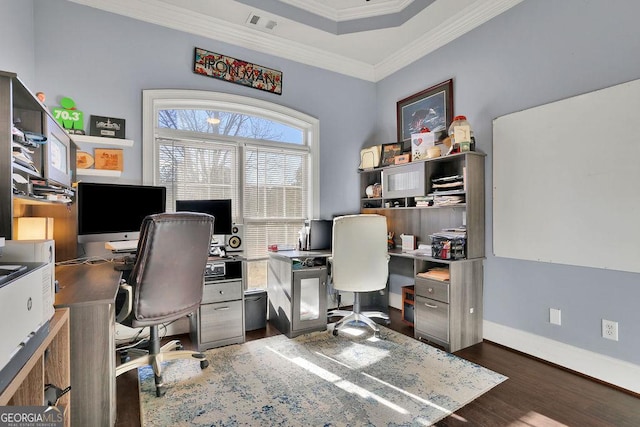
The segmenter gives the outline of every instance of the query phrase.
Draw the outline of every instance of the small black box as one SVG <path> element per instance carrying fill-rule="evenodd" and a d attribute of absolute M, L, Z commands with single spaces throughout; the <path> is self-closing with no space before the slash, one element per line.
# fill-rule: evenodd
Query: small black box
<path fill-rule="evenodd" d="M 267 291 L 263 289 L 248 289 L 244 291 L 245 315 L 245 331 L 250 331 L 264 328 L 266 327 L 267 313 Z"/>
<path fill-rule="evenodd" d="M 125 139 L 125 119 L 113 118 L 91 115 L 90 118 L 90 136 Z"/>

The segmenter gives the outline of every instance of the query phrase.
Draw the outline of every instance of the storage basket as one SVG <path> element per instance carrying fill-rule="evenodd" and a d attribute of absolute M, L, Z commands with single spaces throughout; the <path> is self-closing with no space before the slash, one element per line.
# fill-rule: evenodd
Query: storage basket
<path fill-rule="evenodd" d="M 438 236 L 431 236 L 432 242 L 432 258 L 457 260 L 466 258 L 466 238 L 446 238 Z"/>

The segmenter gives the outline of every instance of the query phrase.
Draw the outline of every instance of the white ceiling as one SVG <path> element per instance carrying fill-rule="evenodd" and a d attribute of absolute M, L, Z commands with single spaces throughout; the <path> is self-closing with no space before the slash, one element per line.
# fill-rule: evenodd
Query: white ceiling
<path fill-rule="evenodd" d="M 144 21 L 210 38 L 374 82 L 378 81 L 516 5 L 523 0 L 208 0 L 69 0 L 74 2 Z M 253 16 L 259 16 L 256 26 L 248 23 Z M 264 28 L 264 23 L 276 24 L 272 29 Z"/>

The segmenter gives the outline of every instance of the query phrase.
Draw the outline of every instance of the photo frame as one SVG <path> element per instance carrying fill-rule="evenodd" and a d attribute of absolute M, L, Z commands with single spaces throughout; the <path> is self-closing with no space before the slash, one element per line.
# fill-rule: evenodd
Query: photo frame
<path fill-rule="evenodd" d="M 77 169 L 86 169 L 91 168 L 94 164 L 94 158 L 90 153 L 82 151 L 77 151 L 76 156 L 76 165 Z"/>
<path fill-rule="evenodd" d="M 123 149 L 107 149 L 95 148 L 94 153 L 95 169 L 121 171 L 123 171 Z"/>
<path fill-rule="evenodd" d="M 411 134 L 420 132 L 422 128 L 426 127 L 435 134 L 435 142 L 443 141 L 447 137 L 448 129 L 453 117 L 453 80 L 451 79 L 428 88 L 397 102 L 397 135 L 398 141 L 402 141 L 404 151 L 411 151 Z"/>
<path fill-rule="evenodd" d="M 388 144 L 384 144 L 382 147 L 381 166 L 393 165 L 395 161 L 395 157 L 402 154 L 402 143 L 392 143 Z"/>
<path fill-rule="evenodd" d="M 125 139 L 125 119 L 100 116 L 90 115 L 90 136 Z"/>

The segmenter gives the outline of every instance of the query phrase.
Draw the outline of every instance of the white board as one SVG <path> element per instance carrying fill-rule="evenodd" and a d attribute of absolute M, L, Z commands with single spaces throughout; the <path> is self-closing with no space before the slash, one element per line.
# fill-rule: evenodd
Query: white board
<path fill-rule="evenodd" d="M 636 272 L 640 272 L 640 79 L 496 118 L 493 123 L 493 254 L 500 257 Z"/>

